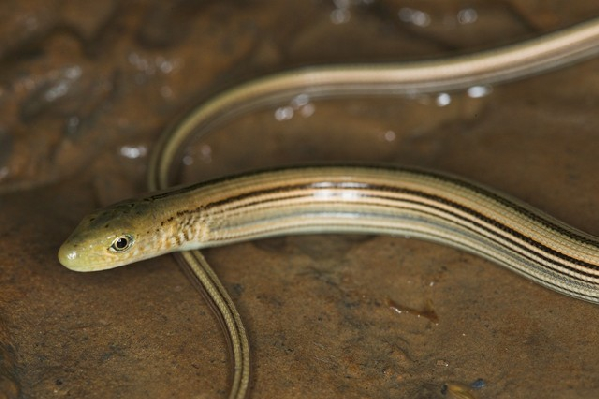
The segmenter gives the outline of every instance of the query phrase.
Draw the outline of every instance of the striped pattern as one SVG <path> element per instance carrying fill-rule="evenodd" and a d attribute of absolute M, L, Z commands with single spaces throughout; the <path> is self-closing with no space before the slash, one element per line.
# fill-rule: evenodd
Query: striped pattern
<path fill-rule="evenodd" d="M 130 263 L 175 250 L 187 250 L 271 235 L 322 232 L 384 233 L 420 237 L 477 253 L 561 293 L 597 303 L 597 240 L 515 200 L 455 178 L 411 171 L 340 168 L 327 170 L 305 169 L 278 171 L 219 181 L 150 197 L 135 205 L 138 216 L 121 213 L 123 206 L 112 207 L 112 214 L 99 213 L 112 227 L 108 230 L 90 219 L 84 220 L 60 249 L 59 258 L 63 265 L 78 271 L 100 270 Z M 148 171 L 148 187 L 150 191 L 167 189 L 178 151 L 192 135 L 199 137 L 233 117 L 269 105 L 287 103 L 298 94 L 308 95 L 310 99 L 337 98 L 349 95 L 395 95 L 465 89 L 473 86 L 495 84 L 553 70 L 594 56 L 599 53 L 599 18 L 515 45 L 448 59 L 404 63 L 322 66 L 274 74 L 225 90 L 192 109 L 163 133 L 150 160 Z M 229 399 L 240 399 L 246 396 L 250 382 L 249 342 L 239 314 L 226 290 L 201 254 L 197 251 L 181 254 L 194 278 L 206 291 L 226 329 L 233 353 L 233 374 Z M 106 251 L 116 237 L 130 230 L 139 234 L 129 251 L 117 255 Z M 155 203 L 163 205 L 150 210 Z"/>
<path fill-rule="evenodd" d="M 156 206 L 174 210 L 164 217 L 177 222 L 176 248 L 169 241 L 168 250 L 197 249 L 264 237 L 295 234 L 334 233 L 387 234 L 398 236 L 417 237 L 438 242 L 480 255 L 554 290 L 577 298 L 599 303 L 599 240 L 560 222 L 520 201 L 468 181 L 450 176 L 412 169 L 359 166 L 320 166 L 290 168 L 261 172 L 203 183 L 153 198 Z"/>

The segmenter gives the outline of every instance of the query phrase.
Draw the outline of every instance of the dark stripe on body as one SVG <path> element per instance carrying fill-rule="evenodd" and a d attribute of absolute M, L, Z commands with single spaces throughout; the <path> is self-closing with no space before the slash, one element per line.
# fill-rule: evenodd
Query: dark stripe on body
<path fill-rule="evenodd" d="M 588 263 L 557 251 L 535 240 L 508 226 L 488 217 L 473 209 L 459 204 L 446 198 L 435 195 L 412 190 L 392 188 L 385 186 L 370 186 L 368 190 L 353 188 L 346 190 L 359 193 L 360 196 L 368 198 L 388 200 L 407 203 L 435 209 L 463 222 L 459 225 L 475 233 L 475 231 L 468 228 L 467 223 L 472 224 L 491 235 L 507 241 L 512 245 L 526 251 L 531 250 L 510 237 L 514 237 L 537 249 L 534 253 L 540 258 L 551 265 L 560 266 L 574 273 L 596 279 L 597 275 L 586 272 L 556 261 L 543 255 L 545 253 L 572 264 L 599 271 L 599 265 Z M 314 194 L 303 194 L 308 186 L 288 186 L 284 189 L 270 190 L 264 190 L 240 195 L 209 204 L 204 208 L 208 210 L 251 197 L 256 199 L 256 201 L 225 210 L 249 208 L 249 206 L 266 205 L 284 200 L 306 197 L 312 198 Z M 398 199 L 391 196 L 377 195 L 370 194 L 369 189 L 375 189 L 381 192 L 407 194 L 433 201 L 446 206 L 458 209 L 472 217 L 471 220 L 442 207 L 436 207 L 426 203 L 405 199 Z M 290 194 L 282 198 L 260 198 L 261 195 L 277 194 L 281 192 Z M 501 235 L 476 220 L 480 220 L 494 227 L 507 235 Z M 337 203 L 351 206 L 351 201 L 338 201 Z M 357 201 L 354 205 L 365 205 L 361 202 Z M 557 272 L 562 273 L 554 267 L 550 267 Z M 391 208 L 403 208 L 400 206 L 392 206 Z M 290 189 L 300 190 L 294 192 Z M 429 214 L 438 218 L 440 216 Z M 383 204 L 378 207 L 385 207 Z"/>
<path fill-rule="evenodd" d="M 233 176 L 214 179 L 199 183 L 167 193 L 161 193 L 147 198 L 147 200 L 153 200 L 177 194 L 185 194 L 209 186 L 246 177 L 258 177 L 262 175 L 272 175 L 291 170 L 299 172 L 317 170 L 322 167 L 323 176 L 321 181 L 325 181 L 327 169 L 336 169 L 342 167 L 346 167 L 350 169 L 392 172 L 401 172 L 445 182 L 449 182 L 455 185 L 466 189 L 474 193 L 483 195 L 500 204 L 507 207 L 531 220 L 570 238 L 589 245 L 599 249 L 599 241 L 576 234 L 560 225 L 548 220 L 527 208 L 487 188 L 464 179 L 431 171 L 407 167 L 375 165 L 336 165 L 324 165 L 292 166 L 252 172 Z M 311 184 L 279 186 L 276 188 L 245 193 L 215 202 L 206 206 L 221 205 L 255 195 L 276 193 L 293 189 L 304 189 Z M 372 185 L 366 182 L 365 184 L 372 188 L 390 192 L 399 191 L 394 187 Z M 347 177 L 352 177 L 350 172 Z M 200 206 L 194 210 L 200 210 Z"/>

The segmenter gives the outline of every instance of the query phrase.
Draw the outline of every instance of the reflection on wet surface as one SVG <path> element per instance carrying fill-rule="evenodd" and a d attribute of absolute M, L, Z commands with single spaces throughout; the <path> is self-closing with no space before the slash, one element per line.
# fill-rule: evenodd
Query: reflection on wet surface
<path fill-rule="evenodd" d="M 385 302 L 388 307 L 395 312 L 399 314 L 406 313 L 413 315 L 417 317 L 423 317 L 435 324 L 439 324 L 439 318 L 438 314 L 434 310 L 432 302 L 430 299 L 426 301 L 424 309 L 420 310 L 413 309 L 409 307 L 400 305 L 399 306 L 396 302 L 389 298 L 386 298 Z"/>

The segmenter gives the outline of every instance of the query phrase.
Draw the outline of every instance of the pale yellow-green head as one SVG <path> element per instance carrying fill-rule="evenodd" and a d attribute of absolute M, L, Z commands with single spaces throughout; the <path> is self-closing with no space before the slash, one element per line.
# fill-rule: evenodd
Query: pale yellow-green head
<path fill-rule="evenodd" d="M 160 215 L 156 213 L 151 201 L 138 201 L 128 200 L 94 212 L 83 219 L 71 235 L 60 247 L 58 256 L 61 264 L 70 269 L 77 271 L 94 271 L 107 269 L 128 264 L 159 255 L 169 251 L 162 245 L 157 245 L 157 238 L 161 222 Z"/>

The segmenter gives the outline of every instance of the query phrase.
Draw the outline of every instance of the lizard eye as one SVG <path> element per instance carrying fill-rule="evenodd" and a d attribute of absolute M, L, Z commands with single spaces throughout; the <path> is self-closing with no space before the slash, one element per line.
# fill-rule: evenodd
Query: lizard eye
<path fill-rule="evenodd" d="M 112 243 L 109 249 L 112 252 L 124 252 L 130 249 L 133 243 L 133 237 L 128 235 L 124 235 L 124 236 L 117 237 Z"/>

